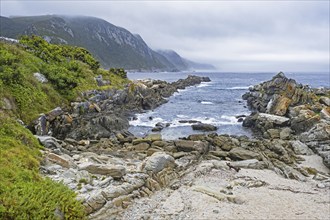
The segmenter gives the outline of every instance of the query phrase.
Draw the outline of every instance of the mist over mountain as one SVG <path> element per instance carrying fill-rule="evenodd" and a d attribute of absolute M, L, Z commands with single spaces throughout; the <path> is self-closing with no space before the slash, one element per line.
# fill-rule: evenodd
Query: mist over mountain
<path fill-rule="evenodd" d="M 212 65 L 199 64 L 183 58 L 174 51 L 154 51 L 148 46 L 140 35 L 131 33 L 127 30 L 121 27 L 116 26 L 104 20 L 95 17 L 77 16 L 47 15 L 43 16 L 15 17 L 0 17 L 0 21 L 1 25 L 0 30 L 1 36 L 13 38 L 19 38 L 20 35 L 37 35 L 41 36 L 49 42 L 59 44 L 66 44 L 84 47 L 90 51 L 100 62 L 104 68 L 117 67 L 122 67 L 128 70 L 145 71 L 176 71 L 200 69 L 215 69 Z"/>

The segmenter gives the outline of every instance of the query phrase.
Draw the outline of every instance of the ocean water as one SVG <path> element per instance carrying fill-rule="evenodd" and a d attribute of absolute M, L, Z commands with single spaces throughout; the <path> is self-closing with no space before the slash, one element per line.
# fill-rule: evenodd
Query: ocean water
<path fill-rule="evenodd" d="M 276 73 L 231 73 L 209 72 L 180 72 L 172 73 L 165 72 L 163 73 L 129 73 L 128 76 L 131 80 L 138 79 L 159 79 L 171 82 L 175 81 L 181 78 L 185 78 L 190 74 L 210 77 L 211 81 L 187 88 L 179 91 L 169 98 L 167 103 L 151 111 L 136 115 L 137 119 L 130 121 L 130 126 L 129 131 L 138 136 L 143 136 L 151 132 L 151 130 L 158 122 L 169 123 L 171 125 L 161 131 L 162 137 L 168 140 L 176 139 L 180 137 L 185 137 L 191 134 L 204 133 L 199 131 L 193 131 L 190 123 L 180 123 L 179 120 L 195 120 L 214 125 L 218 127 L 217 133 L 221 134 L 242 135 L 252 136 L 250 129 L 242 127 L 242 123 L 237 121 L 236 116 L 243 115 L 249 115 L 250 111 L 246 108 L 246 103 L 241 97 L 244 93 L 248 91 L 249 86 L 255 85 L 264 81 L 270 80 Z M 307 84 L 313 87 L 330 87 L 330 73 L 286 73 L 287 77 L 295 79 L 298 83 Z"/>

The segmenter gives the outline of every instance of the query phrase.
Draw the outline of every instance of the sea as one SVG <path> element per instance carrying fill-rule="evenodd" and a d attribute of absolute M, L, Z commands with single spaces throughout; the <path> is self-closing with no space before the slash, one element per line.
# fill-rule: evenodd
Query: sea
<path fill-rule="evenodd" d="M 242 100 L 242 95 L 247 92 L 249 87 L 271 79 L 276 73 L 267 72 L 263 73 L 245 73 L 205 72 L 155 72 L 149 73 L 143 72 L 133 72 L 128 74 L 128 78 L 132 80 L 143 79 L 158 79 L 170 82 L 185 78 L 189 75 L 208 76 L 212 82 L 204 82 L 198 85 L 189 87 L 183 90 L 180 90 L 168 99 L 168 102 L 153 110 L 138 114 L 130 120 L 130 126 L 129 131 L 138 137 L 142 137 L 152 133 L 151 130 L 158 122 L 169 123 L 170 127 L 164 128 L 161 132 L 162 138 L 166 140 L 173 140 L 193 134 L 204 133 L 200 131 L 193 131 L 190 123 L 181 123 L 178 121 L 187 120 L 194 120 L 213 125 L 218 127 L 217 134 L 241 135 L 252 136 L 250 129 L 242 127 L 242 122 L 238 122 L 237 116 L 248 115 L 251 113 L 247 106 L 246 101 Z M 326 72 L 310 73 L 284 73 L 289 78 L 291 78 L 304 85 L 308 85 L 313 88 L 330 87 L 330 73 Z"/>

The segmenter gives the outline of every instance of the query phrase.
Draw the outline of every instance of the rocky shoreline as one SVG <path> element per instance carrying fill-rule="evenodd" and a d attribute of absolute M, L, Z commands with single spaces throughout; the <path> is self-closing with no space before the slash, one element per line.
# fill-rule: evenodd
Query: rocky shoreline
<path fill-rule="evenodd" d="M 194 196 L 199 199 L 201 194 L 205 197 L 214 199 L 211 203 L 244 207 L 250 204 L 249 200 L 243 198 L 244 194 L 249 195 L 247 189 L 254 188 L 269 190 L 289 190 L 291 194 L 303 191 L 303 184 L 308 184 L 310 194 L 321 195 L 323 203 L 317 206 L 321 211 L 320 217 L 327 216 L 326 209 L 330 203 L 326 198 L 330 191 L 330 127 L 329 90 L 316 90 L 300 85 L 280 73 L 271 80 L 255 86 L 243 96 L 253 113 L 244 119 L 243 126 L 250 127 L 255 133 L 255 138 L 221 135 L 213 133 L 191 135 L 180 140 L 164 141 L 159 134 L 151 134 L 143 138 L 136 138 L 127 131 L 129 117 L 134 113 L 152 109 L 166 102 L 166 98 L 170 96 L 178 89 L 182 89 L 210 79 L 193 76 L 172 83 L 156 80 L 145 80 L 132 83 L 121 91 L 91 91 L 83 94 L 86 100 L 72 104 L 72 110 L 66 111 L 59 108 L 40 116 L 30 127 L 36 134 L 42 144 L 46 147 L 44 152 L 45 158 L 41 167 L 41 172 L 55 181 L 61 181 L 78 194 L 78 198 L 84 205 L 90 219 L 146 219 L 150 218 L 181 219 L 189 219 L 189 213 L 195 213 L 195 217 L 204 218 L 235 218 L 235 214 L 231 216 L 221 214 L 216 210 L 204 216 L 188 208 L 194 207 Z M 285 185 L 282 177 L 296 181 L 301 188 L 297 190 L 273 184 L 272 179 L 262 178 L 263 174 L 268 175 Z M 308 164 L 309 158 L 322 156 L 323 164 Z M 311 216 L 302 214 L 295 217 L 305 218 Z M 210 178 L 211 182 L 203 181 Z M 165 210 L 158 210 L 164 206 Z"/>

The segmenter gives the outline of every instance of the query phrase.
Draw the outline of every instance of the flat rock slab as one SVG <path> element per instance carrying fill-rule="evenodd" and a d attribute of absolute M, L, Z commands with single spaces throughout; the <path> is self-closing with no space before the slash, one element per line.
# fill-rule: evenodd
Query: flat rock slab
<path fill-rule="evenodd" d="M 79 169 L 88 171 L 89 173 L 96 174 L 112 176 L 114 178 L 120 178 L 126 174 L 126 170 L 124 166 L 116 165 L 97 164 L 91 163 L 84 163 L 80 165 L 79 164 Z"/>
<path fill-rule="evenodd" d="M 284 125 L 289 122 L 290 119 L 289 118 L 275 115 L 263 113 L 259 113 L 259 117 L 266 119 L 266 120 L 274 123 L 275 124 L 280 125 Z"/>

